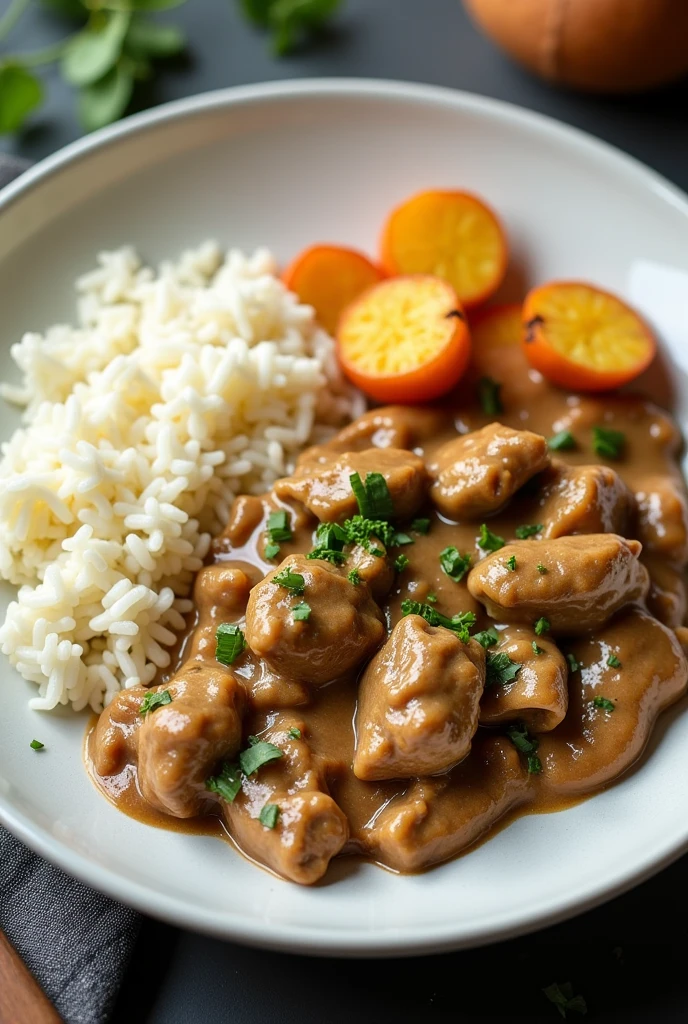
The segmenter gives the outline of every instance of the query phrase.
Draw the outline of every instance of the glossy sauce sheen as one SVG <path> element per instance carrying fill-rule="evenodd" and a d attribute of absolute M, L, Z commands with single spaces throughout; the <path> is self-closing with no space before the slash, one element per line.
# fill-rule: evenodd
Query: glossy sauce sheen
<path fill-rule="evenodd" d="M 503 412 L 487 417 L 471 399 L 471 384 L 442 410 L 380 409 L 347 427 L 327 446 L 305 453 L 291 481 L 264 498 L 238 499 L 226 531 L 214 544 L 214 564 L 234 573 L 218 601 L 219 570 L 202 570 L 196 588 L 197 618 L 179 652 L 179 677 L 192 666 L 233 674 L 243 737 L 255 734 L 285 748 L 285 756 L 246 781 L 234 804 L 212 803 L 210 794 L 198 795 L 203 816 L 171 817 L 143 798 L 137 774 L 136 730 L 143 730 L 137 709 L 106 710 L 88 740 L 87 761 L 97 784 L 124 812 L 155 825 L 230 836 L 247 855 L 297 882 L 312 882 L 322 875 L 332 854 L 357 852 L 398 871 L 415 871 L 454 856 L 518 814 L 555 810 L 596 791 L 626 771 L 642 752 L 658 713 L 684 693 L 688 668 L 675 632 L 685 617 L 684 567 L 688 558 L 688 515 L 683 482 L 675 459 L 681 439 L 669 417 L 646 399 L 629 396 L 579 397 L 554 389 L 526 367 L 518 347 L 500 349 L 498 365 L 480 369 L 502 383 Z M 244 623 L 249 590 L 285 558 L 312 551 L 318 519 L 304 507 L 310 472 L 346 452 L 366 451 L 366 471 L 384 471 L 389 449 L 410 449 L 442 481 L 445 445 L 494 421 L 547 437 L 565 429 L 574 433 L 578 447 L 567 451 L 531 454 L 538 471 L 524 481 L 516 470 L 513 496 L 494 493 L 502 508 L 458 522 L 448 520 L 446 502 L 483 500 L 493 482 L 471 494 L 431 501 L 428 479 L 421 506 L 414 506 L 417 468 L 414 462 L 401 487 L 410 509 L 395 525 L 412 535 L 414 543 L 397 548 L 371 568 L 376 577 L 362 588 L 378 598 L 386 635 L 400 621 L 402 600 L 424 601 L 436 594 L 435 608 L 445 616 L 473 610 L 478 620 L 471 633 L 495 624 L 485 612 L 485 589 L 508 601 L 503 552 L 485 553 L 476 544 L 481 521 L 510 545 L 520 524 L 545 523 L 542 533 L 514 545 L 521 581 L 538 608 L 538 594 L 554 593 L 574 576 L 591 620 L 582 633 L 561 613 L 560 627 L 539 637 L 532 630 L 533 615 L 495 614 L 501 643 L 491 651 L 504 651 L 523 666 L 514 683 L 485 689 L 475 710 L 481 725 L 467 737 L 471 753 L 449 770 L 423 777 L 360 779 L 354 773 L 356 702 L 365 662 L 325 680 L 318 667 L 318 686 L 309 686 L 307 653 L 300 673 L 282 673 L 248 650 L 227 670 L 215 665 L 215 631 L 220 622 Z M 294 533 L 273 562 L 264 561 L 265 522 L 274 508 L 287 508 Z M 616 541 L 599 534 L 619 535 L 620 566 L 617 591 L 584 599 Z M 506 726 L 524 721 L 537 739 L 542 773 L 528 773 L 526 756 L 504 735 Z M 626 440 L 622 458 L 606 461 L 592 451 L 592 426 L 622 431 Z M 472 578 L 454 582 L 441 568 L 439 554 L 448 545 L 472 556 Z M 258 810 L 270 801 L 280 803 L 283 818 L 273 831 L 258 824 Z M 470 671 L 456 660 L 461 651 L 440 654 L 469 687 Z M 374 615 L 363 609 L 357 622 L 367 621 L 372 655 L 379 646 Z M 284 858 L 285 836 L 305 849 L 298 865 Z M 438 645 L 444 629 L 417 622 L 427 635 L 418 642 Z M 356 511 L 344 490 L 334 518 L 341 522 Z M 372 772 L 394 771 L 394 744 L 390 769 L 377 749 L 371 754 Z M 410 530 L 410 520 L 423 515 L 432 521 L 427 536 Z M 338 651 L 345 665 L 352 639 L 344 629 Z M 410 564 L 392 577 L 389 565 L 402 552 Z M 333 586 L 331 565 L 319 570 L 323 586 Z M 595 696 L 614 702 L 613 712 L 594 706 Z M 545 573 L 535 569 L 547 551 L 553 560 Z M 571 543 L 570 534 L 591 535 L 591 542 Z M 582 668 L 571 672 L 565 654 L 572 655 Z M 580 566 L 567 551 L 582 547 Z M 298 832 L 308 814 L 312 832 Z M 572 476 L 566 467 L 591 467 Z M 301 740 L 289 739 L 288 728 L 301 733 Z"/>

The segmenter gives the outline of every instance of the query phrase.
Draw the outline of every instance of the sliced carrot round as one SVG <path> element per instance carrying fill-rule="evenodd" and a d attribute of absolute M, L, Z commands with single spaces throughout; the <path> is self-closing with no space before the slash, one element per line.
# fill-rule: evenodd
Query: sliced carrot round
<path fill-rule="evenodd" d="M 464 373 L 470 357 L 470 336 L 464 313 L 454 290 L 446 281 L 427 275 L 413 275 L 388 279 L 371 288 L 351 304 L 342 315 L 337 336 L 340 361 L 346 375 L 367 394 L 382 402 L 418 403 L 435 398 L 451 389 Z"/>
<path fill-rule="evenodd" d="M 481 200 L 470 194 L 457 191 L 426 191 L 409 199 L 391 213 L 384 227 L 381 242 L 381 259 L 383 267 L 389 275 L 423 273 L 438 276 L 448 281 L 454 288 L 462 304 L 468 309 L 484 301 L 497 289 L 505 274 L 507 262 L 507 244 L 504 232 L 496 216 Z"/>
<path fill-rule="evenodd" d="M 283 273 L 282 278 L 287 287 L 298 295 L 302 302 L 314 307 L 318 321 L 330 334 L 334 334 L 343 309 L 364 291 L 384 277 L 383 272 L 361 253 L 351 249 L 330 245 L 315 245 L 305 250 L 295 258 Z"/>
<path fill-rule="evenodd" d="M 526 297 L 523 308 L 523 348 L 529 363 L 549 380 L 559 386 L 581 391 L 601 391 L 617 388 L 631 381 L 647 368 L 656 353 L 656 341 L 649 327 L 639 315 L 618 297 L 589 284 L 557 281 L 533 289 Z"/>

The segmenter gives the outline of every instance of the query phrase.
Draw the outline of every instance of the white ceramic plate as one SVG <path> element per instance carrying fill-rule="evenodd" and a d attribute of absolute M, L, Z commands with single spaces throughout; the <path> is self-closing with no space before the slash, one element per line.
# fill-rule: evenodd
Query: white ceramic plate
<path fill-rule="evenodd" d="M 510 287 L 559 276 L 584 277 L 635 297 L 653 314 L 652 297 L 667 278 L 657 263 L 688 271 L 688 200 L 668 183 L 611 148 L 555 122 L 491 100 L 434 88 L 370 81 L 336 80 L 280 83 L 229 90 L 162 107 L 78 142 L 35 168 L 0 198 L 0 373 L 10 373 L 8 348 L 24 331 L 72 316 L 72 279 L 93 264 L 96 251 L 131 242 L 154 262 L 210 236 L 241 247 L 268 245 L 283 259 L 315 240 L 349 243 L 373 250 L 383 216 L 400 198 L 425 187 L 460 187 L 477 191 L 496 207 L 506 224 L 517 270 Z M 648 762 L 617 786 L 565 813 L 522 818 L 474 852 L 421 876 L 398 877 L 369 865 L 338 862 L 323 884 L 308 890 L 279 880 L 242 859 L 221 841 L 152 829 L 120 815 L 94 790 L 80 762 L 84 717 L 30 712 L 25 703 L 33 691 L 3 663 L 0 667 L 0 817 L 24 842 L 92 885 L 151 914 L 224 937 L 286 950 L 344 955 L 417 953 L 477 944 L 515 934 L 578 912 L 629 887 L 677 857 L 688 845 L 688 716 L 675 709 L 661 721 Z M 683 424 L 688 406 L 688 382 L 681 363 L 681 315 L 677 315 L 672 376 Z M 0 432 L 5 438 L 17 421 L 4 407 L 0 412 Z M 34 735 L 47 745 L 39 755 L 28 747 Z M 663 299 L 659 326 L 673 328 Z"/>

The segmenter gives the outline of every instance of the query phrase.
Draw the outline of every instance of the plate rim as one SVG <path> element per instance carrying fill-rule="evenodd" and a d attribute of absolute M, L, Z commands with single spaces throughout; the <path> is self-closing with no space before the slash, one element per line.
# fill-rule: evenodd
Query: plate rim
<path fill-rule="evenodd" d="M 0 821 L 21 841 L 51 862 L 100 891 L 140 911 L 182 927 L 250 945 L 287 952 L 326 956 L 411 956 L 479 946 L 530 932 L 579 914 L 621 894 L 654 875 L 688 851 L 688 826 L 671 836 L 632 867 L 617 874 L 612 884 L 607 880 L 564 893 L 558 901 L 533 902 L 526 913 L 494 915 L 463 931 L 459 923 L 441 928 L 434 926 L 374 933 L 350 932 L 249 920 L 245 916 L 193 906 L 174 896 L 154 891 L 72 849 L 8 803 L 0 793 Z M 99 150 L 160 125 L 229 107 L 310 97 L 387 99 L 458 109 L 503 123 L 520 125 L 565 146 L 573 146 L 587 158 L 602 162 L 671 205 L 688 220 L 688 196 L 683 190 L 633 156 L 590 133 L 549 116 L 511 103 L 446 87 L 383 79 L 334 77 L 282 80 L 224 88 L 177 100 L 134 115 L 73 142 L 40 161 L 0 191 L 0 218 L 10 207 L 52 177 Z"/>

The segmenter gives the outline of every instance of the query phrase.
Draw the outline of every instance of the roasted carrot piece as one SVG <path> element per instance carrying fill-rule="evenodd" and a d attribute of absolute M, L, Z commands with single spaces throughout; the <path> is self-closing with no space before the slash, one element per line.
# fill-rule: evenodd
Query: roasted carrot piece
<path fill-rule="evenodd" d="M 388 275 L 422 273 L 435 275 L 445 279 L 453 286 L 462 304 L 468 309 L 479 304 L 493 294 L 503 279 L 507 264 L 508 252 L 505 234 L 495 214 L 476 196 L 461 191 L 425 191 L 407 200 L 392 212 L 384 227 L 381 242 L 381 262 Z"/>
<path fill-rule="evenodd" d="M 470 336 L 465 315 L 454 290 L 446 281 L 427 275 L 412 275 L 388 279 L 372 287 L 350 305 L 342 314 L 337 337 L 340 362 L 346 375 L 367 394 L 382 402 L 418 403 L 432 399 L 450 390 L 464 373 L 470 357 Z"/>
<path fill-rule="evenodd" d="M 316 245 L 306 249 L 296 257 L 283 273 L 282 278 L 287 287 L 298 295 L 302 302 L 314 307 L 318 321 L 331 335 L 335 333 L 340 315 L 344 308 L 366 289 L 384 278 L 383 272 L 364 255 L 352 249 L 330 245 Z"/>
<path fill-rule="evenodd" d="M 523 307 L 522 343 L 526 357 L 531 365 L 556 385 L 580 391 L 601 391 L 615 389 L 631 381 L 647 368 L 656 353 L 656 342 L 652 332 L 641 316 L 615 295 L 589 284 L 572 281 L 555 281 L 533 289 L 526 297 Z"/>

